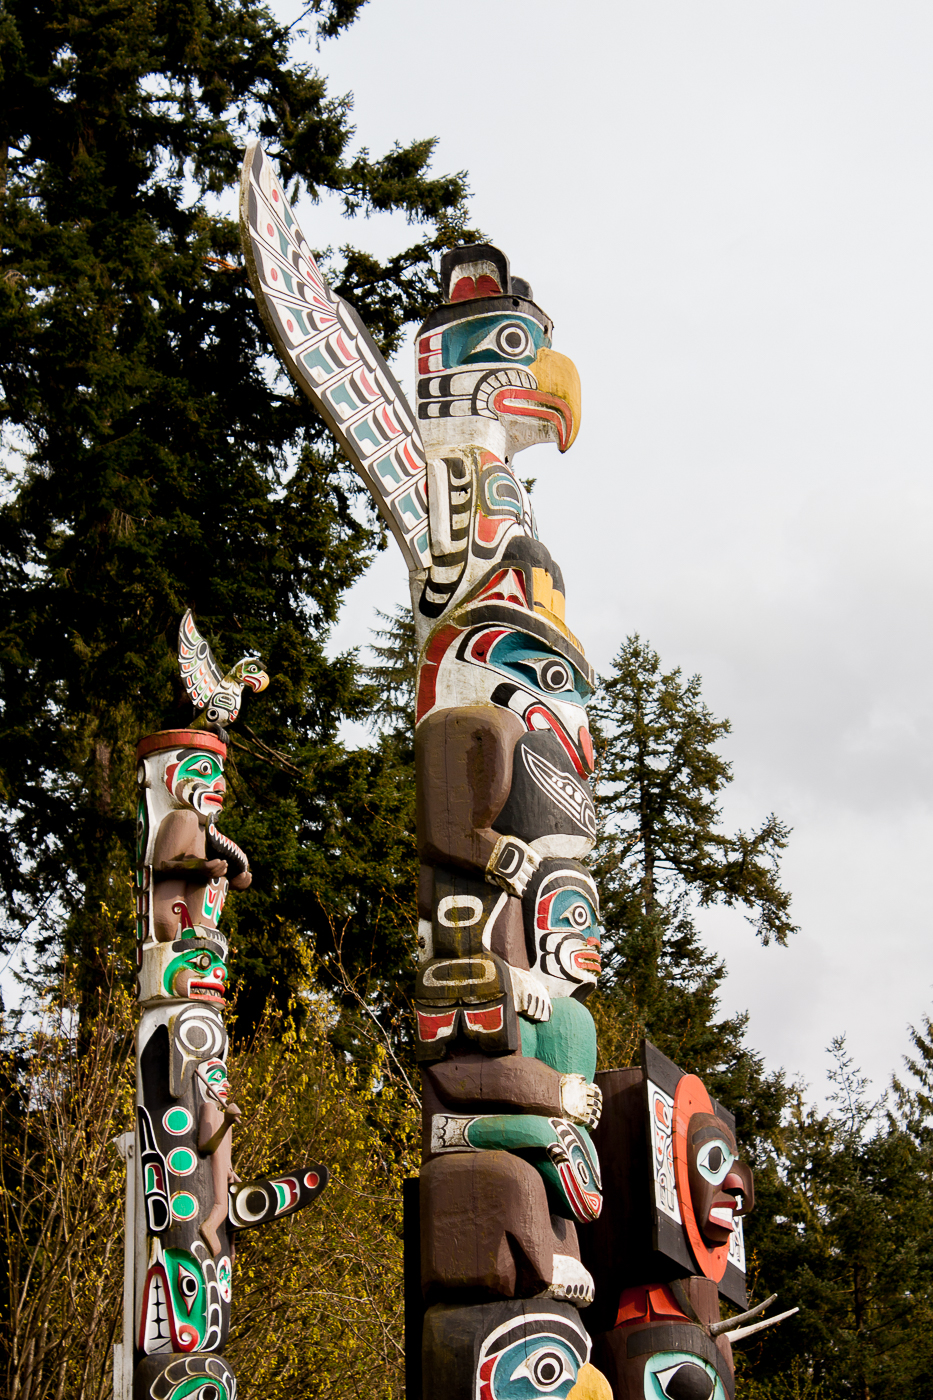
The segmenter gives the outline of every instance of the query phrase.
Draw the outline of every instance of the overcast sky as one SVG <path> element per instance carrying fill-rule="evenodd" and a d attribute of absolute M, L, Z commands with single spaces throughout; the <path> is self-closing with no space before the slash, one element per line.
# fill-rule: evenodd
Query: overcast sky
<path fill-rule="evenodd" d="M 437 135 L 436 170 L 469 170 L 474 221 L 504 250 L 555 322 L 554 346 L 577 362 L 584 387 L 583 429 L 570 454 L 534 448 L 518 464 L 538 479 L 534 497 L 542 536 L 565 570 L 569 622 L 602 670 L 631 631 L 649 640 L 667 665 L 702 674 L 707 704 L 734 727 L 722 750 L 735 766 L 724 820 L 751 826 L 773 809 L 795 829 L 783 866 L 801 931 L 788 948 L 761 949 L 740 915 L 702 913 L 704 936 L 729 962 L 723 1009 L 750 1011 L 749 1043 L 821 1091 L 830 1037 L 844 1032 L 857 1062 L 883 1088 L 933 998 L 929 863 L 933 832 L 930 797 L 931 427 L 931 163 L 933 7 L 923 3 L 659 1 L 572 5 L 551 0 L 473 0 L 463 8 L 430 0 L 372 0 L 348 35 L 323 47 L 317 60 L 335 92 L 354 91 L 359 139 L 377 153 L 394 140 Z M 404 566 L 392 547 L 348 601 L 336 644 L 366 643 L 376 607 L 406 600 Z M 404 222 L 384 217 L 343 233 L 331 207 L 300 211 L 312 245 L 349 238 L 384 252 L 404 245 Z M 413 378 L 407 355 L 396 367 L 409 389 Z"/>

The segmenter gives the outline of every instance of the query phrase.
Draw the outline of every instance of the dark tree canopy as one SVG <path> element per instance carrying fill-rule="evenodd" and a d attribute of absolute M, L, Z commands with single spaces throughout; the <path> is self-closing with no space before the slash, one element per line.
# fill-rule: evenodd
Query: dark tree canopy
<path fill-rule="evenodd" d="M 779 1292 L 783 1307 L 800 1306 L 799 1315 L 763 1337 L 745 1360 L 743 1375 L 753 1377 L 751 1399 L 797 1393 L 837 1400 L 866 1400 L 895 1394 L 907 1400 L 921 1400 L 929 1394 L 933 1357 L 933 1185 L 928 1089 L 933 1056 L 923 1034 L 915 1039 L 917 1083 L 905 1085 L 895 1080 L 893 1095 L 873 1103 L 840 1035 L 831 1041 L 830 1095 L 824 1110 L 806 1106 L 801 1089 L 796 1089 L 771 1162 L 756 1175 L 756 1210 L 749 1220 L 749 1237 L 755 1251 L 760 1295 Z"/>
<path fill-rule="evenodd" d="M 383 977 L 405 957 L 396 900 L 395 787 L 384 779 L 380 752 L 347 752 L 337 740 L 340 719 L 364 714 L 367 701 L 351 657 L 328 659 L 324 643 L 343 596 L 380 540 L 360 512 L 358 488 L 306 402 L 284 377 L 272 378 L 269 347 L 242 268 L 237 229 L 214 198 L 235 185 L 245 139 L 259 134 L 288 184 L 313 199 L 336 191 L 349 213 L 402 209 L 416 226 L 412 245 L 384 264 L 350 247 L 330 267 L 335 287 L 354 302 L 386 352 L 393 350 L 405 322 L 421 318 L 436 297 L 431 255 L 464 230 L 464 178 L 428 174 L 434 141 L 421 138 L 376 157 L 353 149 L 352 99 L 329 96 L 323 76 L 291 53 L 296 34 L 254 0 L 195 0 L 141 5 L 132 0 L 3 0 L 0 4 L 0 424 L 8 479 L 0 519 L 0 867 L 7 943 L 21 934 L 47 954 L 74 957 L 86 992 L 99 982 L 107 954 L 128 941 L 135 742 L 143 732 L 185 716 L 173 708 L 175 629 L 186 605 L 227 664 L 251 648 L 261 652 L 274 681 L 236 730 L 230 771 L 244 817 L 231 810 L 225 826 L 249 850 L 258 875 L 249 899 L 240 901 L 237 964 L 243 1013 L 257 1010 L 272 987 L 301 979 L 302 950 L 343 930 L 344 958 Z M 304 14 L 321 39 L 339 35 L 361 8 L 357 0 L 316 0 Z"/>

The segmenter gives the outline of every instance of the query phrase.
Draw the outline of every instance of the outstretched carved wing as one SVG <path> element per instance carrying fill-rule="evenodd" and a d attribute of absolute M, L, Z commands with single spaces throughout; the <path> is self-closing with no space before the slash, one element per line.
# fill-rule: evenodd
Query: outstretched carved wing
<path fill-rule="evenodd" d="M 252 287 L 279 357 L 324 419 L 362 478 L 398 542 L 410 571 L 423 569 L 430 563 L 425 454 L 415 419 L 402 390 L 354 308 L 327 287 L 276 176 L 258 141 L 247 147 L 242 173 L 240 201 L 241 235 Z"/>
<path fill-rule="evenodd" d="M 181 676 L 193 704 L 197 710 L 204 710 L 224 677 L 206 641 L 196 627 L 192 612 L 189 608 L 183 616 L 179 628 L 178 653 Z"/>

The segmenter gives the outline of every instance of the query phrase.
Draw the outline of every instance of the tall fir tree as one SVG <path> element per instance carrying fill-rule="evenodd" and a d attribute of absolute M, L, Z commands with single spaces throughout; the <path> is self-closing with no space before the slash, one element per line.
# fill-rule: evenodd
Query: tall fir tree
<path fill-rule="evenodd" d="M 231 908 L 241 1020 L 249 1023 L 272 991 L 284 1002 L 305 975 L 306 950 L 335 953 L 368 984 L 389 982 L 405 960 L 409 916 L 390 898 L 400 844 L 398 794 L 378 751 L 347 752 L 337 740 L 341 718 L 363 716 L 368 702 L 351 657 L 328 658 L 324 646 L 343 593 L 364 568 L 379 532 L 361 521 L 358 486 L 302 396 L 282 377 L 271 381 L 269 349 L 242 267 L 236 225 L 219 211 L 216 197 L 236 184 L 244 140 L 258 134 L 293 192 L 340 195 L 347 215 L 401 209 L 418 228 L 411 246 L 383 263 L 352 247 L 330 262 L 330 277 L 391 354 L 404 323 L 421 318 L 436 298 L 431 254 L 464 234 L 464 177 L 430 175 L 431 138 L 396 145 L 381 157 L 353 149 L 352 98 L 329 96 L 321 73 L 295 57 L 296 31 L 253 0 L 189 0 L 153 6 L 134 0 L 3 0 L 0 4 L 0 430 L 5 448 L 6 492 L 0 515 L 0 866 L 5 942 L 35 946 L 48 968 L 65 955 L 76 967 L 82 1015 L 91 1009 L 114 949 L 129 950 L 135 742 L 146 731 L 185 717 L 173 704 L 174 640 L 180 614 L 190 604 L 223 662 L 251 649 L 261 652 L 274 681 L 237 729 L 229 766 L 233 801 L 227 829 L 250 853 L 256 872 L 253 890 Z M 312 0 L 303 17 L 320 41 L 333 39 L 354 20 L 361 0 Z"/>
<path fill-rule="evenodd" d="M 763 939 L 783 943 L 794 930 L 789 914 L 789 896 L 779 883 L 778 860 L 790 833 L 773 814 L 752 834 L 723 830 L 717 798 L 731 779 L 731 767 L 716 748 L 730 731 L 730 721 L 715 719 L 702 699 L 700 677 L 684 678 L 679 670 L 663 671 L 659 655 L 636 635 L 622 645 L 591 711 L 598 755 L 597 778 L 601 834 L 594 860 L 606 934 L 603 984 L 595 1005 L 603 1062 L 621 1063 L 634 1056 L 642 1034 L 688 1071 L 699 1074 L 737 1115 L 740 1135 L 762 1149 L 779 1123 L 787 1092 L 781 1074 L 765 1074 L 762 1059 L 745 1045 L 746 1015 L 717 1019 L 720 986 L 726 974 L 723 959 L 705 949 L 694 921 L 694 909 L 718 903 L 745 908 Z"/>

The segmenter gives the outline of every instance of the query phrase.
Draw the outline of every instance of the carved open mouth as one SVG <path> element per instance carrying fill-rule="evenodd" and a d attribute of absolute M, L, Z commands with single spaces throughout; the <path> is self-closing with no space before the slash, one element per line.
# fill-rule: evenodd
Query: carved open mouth
<path fill-rule="evenodd" d="M 573 955 L 574 965 L 581 971 L 599 974 L 601 970 L 601 954 L 597 949 L 589 947 L 580 950 Z"/>
<path fill-rule="evenodd" d="M 157 1265 L 150 1269 L 146 1280 L 144 1301 L 141 1316 L 139 1347 L 144 1354 L 150 1355 L 157 1352 L 172 1350 L 168 1300 L 168 1290 L 163 1268 Z"/>
<path fill-rule="evenodd" d="M 569 405 L 555 395 L 535 389 L 521 388 L 504 388 L 496 391 L 491 398 L 492 407 L 499 413 L 522 417 L 532 417 L 549 423 L 557 429 L 560 450 L 564 452 L 569 444 L 573 428 L 572 413 Z"/>
<path fill-rule="evenodd" d="M 188 998 L 193 999 L 211 1000 L 221 1002 L 225 1002 L 225 988 L 223 984 L 216 982 L 192 981 L 188 985 Z"/>
<path fill-rule="evenodd" d="M 735 1200 L 724 1201 L 718 1198 L 710 1208 L 708 1219 L 710 1224 L 730 1232 L 734 1229 L 733 1213 L 735 1209 Z"/>

